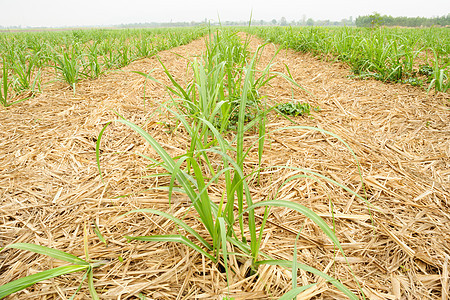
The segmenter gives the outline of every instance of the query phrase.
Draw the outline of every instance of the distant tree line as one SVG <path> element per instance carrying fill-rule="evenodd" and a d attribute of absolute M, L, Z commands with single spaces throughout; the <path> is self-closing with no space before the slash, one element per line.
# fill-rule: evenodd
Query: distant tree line
<path fill-rule="evenodd" d="M 255 26 L 349 26 L 366 27 L 389 26 L 419 27 L 442 26 L 450 26 L 450 14 L 439 17 L 430 18 L 420 17 L 394 17 L 387 15 L 380 15 L 378 12 L 371 15 L 363 16 L 358 16 L 355 20 L 351 16 L 347 19 L 345 18 L 339 21 L 323 20 L 314 20 L 303 15 L 301 19 L 297 20 L 287 20 L 284 16 L 280 19 L 264 20 L 252 20 L 251 24 Z M 229 21 L 219 22 L 205 19 L 201 21 L 181 22 L 158 22 L 132 23 L 116 25 L 100 26 L 79 26 L 94 28 L 100 27 L 117 28 L 138 28 L 161 27 L 184 27 L 204 25 L 209 24 L 215 26 L 219 25 L 228 26 L 245 26 L 249 24 L 249 20 L 239 21 Z M 33 27 L 9 26 L 5 27 L 0 25 L 0 30 L 5 29 L 36 29 L 53 28 L 51 27 Z M 78 26 L 62 26 L 61 28 L 75 28 Z"/>
<path fill-rule="evenodd" d="M 379 13 L 375 13 L 371 15 L 362 16 L 358 16 L 355 21 L 355 25 L 358 27 L 366 27 L 389 26 L 417 27 L 445 26 L 450 26 L 450 14 L 445 15 L 440 17 L 427 18 L 423 17 L 393 17 L 389 15 L 380 15 Z"/>
<path fill-rule="evenodd" d="M 203 21 L 197 22 L 194 21 L 190 22 L 157 22 L 135 23 L 131 23 L 116 25 L 112 25 L 113 27 L 124 28 L 153 28 L 160 27 L 164 28 L 169 27 L 186 27 L 203 25 L 208 24 L 207 21 Z"/>
<path fill-rule="evenodd" d="M 279 20 L 274 19 L 270 21 L 266 21 L 262 20 L 258 21 L 256 20 L 251 22 L 254 25 L 267 25 L 272 26 L 276 25 L 283 26 L 355 26 L 353 18 L 350 15 L 349 19 L 343 19 L 339 21 L 323 20 L 315 20 L 311 18 L 306 18 L 305 15 L 299 20 L 294 20 L 288 21 L 284 16 Z"/>
<path fill-rule="evenodd" d="M 304 15 L 301 20 L 288 20 L 284 17 L 278 20 L 277 19 L 267 20 L 252 20 L 251 23 L 252 26 L 355 26 L 355 21 L 352 16 L 347 19 L 343 19 L 339 21 L 321 20 L 313 20 L 312 18 L 308 18 Z M 248 20 L 240 21 L 224 21 L 220 22 L 216 21 L 211 21 L 206 19 L 199 22 L 191 21 L 193 22 L 169 22 L 163 23 L 155 22 L 143 23 L 125 24 L 117 25 L 114 27 L 127 28 L 135 28 L 158 27 L 180 27 L 195 26 L 209 24 L 215 26 L 248 26 L 249 22 Z"/>

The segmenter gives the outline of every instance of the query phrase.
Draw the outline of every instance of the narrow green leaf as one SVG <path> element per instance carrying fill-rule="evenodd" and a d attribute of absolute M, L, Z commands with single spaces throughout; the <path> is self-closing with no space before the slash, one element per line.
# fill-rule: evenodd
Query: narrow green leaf
<path fill-rule="evenodd" d="M 268 200 L 266 201 L 262 201 L 254 204 L 246 209 L 244 212 L 248 211 L 253 210 L 257 207 L 268 206 L 282 207 L 289 208 L 298 212 L 304 215 L 313 221 L 317 225 L 321 228 L 321 229 L 329 238 L 339 249 L 341 253 L 345 256 L 343 249 L 339 241 L 332 230 L 324 220 L 318 215 L 314 212 L 308 208 L 300 204 L 288 201 L 282 200 Z"/>
<path fill-rule="evenodd" d="M 35 274 L 15 280 L 4 285 L 0 286 L 0 299 L 5 297 L 11 294 L 24 289 L 38 282 L 52 278 L 71 273 L 86 270 L 90 265 L 72 265 L 70 266 L 63 266 L 48 270 Z"/>
<path fill-rule="evenodd" d="M 161 84 L 162 83 L 153 77 L 149 75 L 157 69 L 153 69 L 148 73 L 146 73 L 138 71 L 130 71 L 130 72 L 138 74 L 143 76 L 157 83 Z"/>
<path fill-rule="evenodd" d="M 184 229 L 189 233 L 191 234 L 198 240 L 206 247 L 211 250 L 212 250 L 212 248 L 210 244 L 203 238 L 193 229 L 191 227 L 181 220 L 167 213 L 158 210 L 150 209 L 136 209 L 138 210 L 133 210 L 126 213 L 124 216 L 133 213 L 139 212 L 146 213 L 150 213 L 162 216 L 172 221 Z"/>
<path fill-rule="evenodd" d="M 90 294 L 93 300 L 99 300 L 99 297 L 95 289 L 93 279 L 93 272 L 92 267 L 88 272 L 88 286 Z"/>
<path fill-rule="evenodd" d="M 289 300 L 296 299 L 296 296 L 302 292 L 317 284 L 309 284 L 309 285 L 293 288 L 293 289 L 286 293 L 281 297 L 277 300 Z"/>
<path fill-rule="evenodd" d="M 89 266 L 89 263 L 71 254 L 62 251 L 47 247 L 39 245 L 32 244 L 26 243 L 17 243 L 15 244 L 8 245 L 4 248 L 11 248 L 25 250 L 40 254 L 44 254 L 53 258 L 65 261 L 74 264 L 85 265 Z"/>
<path fill-rule="evenodd" d="M 111 123 L 111 121 L 104 126 L 99 134 L 96 144 L 96 157 L 97 165 L 101 180 L 103 181 L 103 178 L 101 170 L 100 161 L 100 147 L 101 139 L 106 129 Z"/>
<path fill-rule="evenodd" d="M 319 276 L 323 278 L 329 282 L 342 292 L 348 297 L 353 300 L 358 300 L 358 297 L 353 293 L 338 280 L 314 268 L 307 265 L 301 264 L 297 264 L 298 268 L 303 270 L 314 274 Z M 263 260 L 256 263 L 259 265 L 263 264 L 272 265 L 278 265 L 285 268 L 292 268 L 292 261 L 286 260 Z"/>
<path fill-rule="evenodd" d="M 89 270 L 86 272 L 85 272 L 80 283 L 78 287 L 74 293 L 69 299 L 70 300 L 74 300 L 74 299 L 76 295 L 81 289 L 84 281 L 87 277 Z"/>
<path fill-rule="evenodd" d="M 108 244 L 107 242 L 101 233 L 95 221 L 95 220 L 93 221 L 94 227 L 94 231 L 97 236 L 100 240 L 102 242 L 107 246 Z"/>
<path fill-rule="evenodd" d="M 227 231 L 225 221 L 223 217 L 219 217 L 218 219 L 220 230 L 220 236 L 222 248 L 222 252 L 225 270 L 226 272 L 227 282 L 228 288 L 230 284 L 229 272 L 228 267 L 228 259 L 227 242 L 226 233 Z"/>
<path fill-rule="evenodd" d="M 137 236 L 139 237 L 124 236 L 129 240 L 151 241 L 154 242 L 174 242 L 183 244 L 188 246 L 194 250 L 207 257 L 212 260 L 215 264 L 217 262 L 217 258 L 216 258 L 185 237 L 181 235 L 155 235 L 153 236 Z"/>

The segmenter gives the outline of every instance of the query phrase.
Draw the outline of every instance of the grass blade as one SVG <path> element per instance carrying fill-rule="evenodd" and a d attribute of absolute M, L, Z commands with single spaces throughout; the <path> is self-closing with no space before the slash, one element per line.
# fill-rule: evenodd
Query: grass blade
<path fill-rule="evenodd" d="M 226 231 L 227 233 L 225 221 L 223 217 L 219 217 L 218 220 L 220 228 L 220 236 L 222 248 L 222 252 L 224 264 L 224 268 L 225 268 L 228 286 L 229 287 L 230 282 L 228 266 L 228 259 L 227 242 Z"/>
<path fill-rule="evenodd" d="M 269 200 L 265 201 L 262 201 L 254 204 L 246 209 L 244 213 L 248 211 L 253 210 L 258 207 L 269 206 L 282 207 L 289 208 L 298 212 L 304 215 L 313 221 L 317 225 L 321 228 L 321 229 L 329 238 L 339 249 L 343 256 L 345 256 L 343 249 L 339 241 L 333 231 L 323 219 L 318 215 L 314 212 L 308 208 L 300 204 L 283 200 Z"/>
<path fill-rule="evenodd" d="M 4 107 L 5 107 L 9 106 L 7 102 L 8 94 L 8 71 L 6 65 L 6 61 L 7 60 L 3 59 L 2 77 L 2 81 L 0 85 L 0 101 Z M 2 90 L 3 88 L 3 92 L 2 94 Z"/>
<path fill-rule="evenodd" d="M 0 299 L 18 291 L 22 290 L 38 282 L 52 278 L 62 275 L 85 270 L 90 267 L 87 265 L 72 265 L 70 266 L 63 266 L 41 272 L 25 277 L 16 280 L 8 283 L 4 285 L 0 286 Z"/>
<path fill-rule="evenodd" d="M 75 291 L 73 295 L 68 299 L 70 300 L 74 300 L 77 293 L 81 290 L 84 280 L 87 278 L 88 272 L 85 272 L 83 276 L 79 286 L 78 287 Z"/>
<path fill-rule="evenodd" d="M 93 221 L 94 225 L 94 231 L 97 236 L 101 242 L 103 242 L 105 245 L 106 247 L 108 244 L 107 242 L 101 233 L 95 221 Z"/>
<path fill-rule="evenodd" d="M 358 300 L 358 297 L 353 293 L 338 280 L 314 268 L 307 265 L 301 264 L 297 264 L 298 268 L 308 272 L 312 273 L 321 277 L 328 281 L 352 300 Z M 264 260 L 258 262 L 258 265 L 264 264 L 271 265 L 276 265 L 287 268 L 292 268 L 292 261 L 286 260 Z"/>
<path fill-rule="evenodd" d="M 293 288 L 293 289 L 286 293 L 281 297 L 277 300 L 289 300 L 296 299 L 296 296 L 302 292 L 316 285 L 317 284 L 309 284 L 309 285 Z"/>
<path fill-rule="evenodd" d="M 100 177 L 103 182 L 103 176 L 101 171 L 100 160 L 100 147 L 101 139 L 106 129 L 112 122 L 110 121 L 104 126 L 99 134 L 99 135 L 96 142 L 96 157 L 97 165 Z"/>
<path fill-rule="evenodd" d="M 95 289 L 93 281 L 93 272 L 92 267 L 88 272 L 88 288 L 91 296 L 93 300 L 99 300 L 99 297 Z"/>
<path fill-rule="evenodd" d="M 84 265 L 89 266 L 89 263 L 71 254 L 55 249 L 39 245 L 32 244 L 26 243 L 15 243 L 17 244 L 12 244 L 5 247 L 6 248 L 11 248 L 31 251 L 32 252 L 49 256 L 53 258 L 65 261 L 74 264 Z"/>
<path fill-rule="evenodd" d="M 129 240 L 150 241 L 155 242 L 171 242 L 180 243 L 188 246 L 194 250 L 207 257 L 212 261 L 215 263 L 217 262 L 217 258 L 216 258 L 185 237 L 181 235 L 155 235 L 153 236 L 140 236 L 138 237 L 124 236 Z"/>
<path fill-rule="evenodd" d="M 123 216 L 133 213 L 139 212 L 156 214 L 157 215 L 162 216 L 172 221 L 181 227 L 189 233 L 191 234 L 198 240 L 206 247 L 211 250 L 213 250 L 212 249 L 211 245 L 194 230 L 184 222 L 181 220 L 167 213 L 160 211 L 152 209 L 136 209 L 138 210 L 133 210 L 128 212 Z"/>

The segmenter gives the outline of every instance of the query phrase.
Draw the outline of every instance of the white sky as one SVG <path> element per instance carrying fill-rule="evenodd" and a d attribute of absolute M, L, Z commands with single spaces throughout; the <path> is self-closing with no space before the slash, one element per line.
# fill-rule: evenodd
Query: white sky
<path fill-rule="evenodd" d="M 450 0 L 428 0 L 424 1 L 412 0 L 379 0 L 373 1 L 359 0 L 264 0 L 260 1 L 254 0 L 160 0 L 154 1 L 146 0 L 77 0 L 73 1 L 55 0 L 0 0 L 0 26 L 24 26 L 41 27 L 107 25 L 113 25 L 125 23 L 196 21 L 200 21 L 205 19 L 216 20 L 219 14 L 221 21 L 231 21 L 248 20 L 253 9 L 253 20 L 263 19 L 267 21 L 274 19 L 280 20 L 283 16 L 289 21 L 302 19 L 303 15 L 314 20 L 326 20 L 337 21 L 351 16 L 355 19 L 358 15 L 366 15 L 377 12 L 394 16 L 427 17 L 447 15 L 450 11 Z"/>

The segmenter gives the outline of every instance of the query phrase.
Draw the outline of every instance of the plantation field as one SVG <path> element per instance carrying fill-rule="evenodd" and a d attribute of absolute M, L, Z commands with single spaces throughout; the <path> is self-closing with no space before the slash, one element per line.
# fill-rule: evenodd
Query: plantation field
<path fill-rule="evenodd" d="M 88 30 L 29 32 L 0 33 L 0 77 L 2 81 L 0 88 L 0 104 L 8 106 L 28 98 L 41 91 L 43 85 L 54 80 L 62 80 L 69 84 L 75 91 L 77 82 L 83 79 L 95 79 L 107 71 L 123 67 L 137 59 L 151 56 L 161 51 L 185 44 L 205 34 L 206 29 L 181 29 L 132 29 L 116 30 L 106 29 Z"/>
<path fill-rule="evenodd" d="M 131 57 L 127 63 L 106 67 L 108 53 L 96 56 L 96 65 L 83 52 L 96 42 L 88 32 L 77 33 L 87 38 L 60 47 L 85 49 L 66 58 L 80 70 L 75 81 L 69 81 L 54 58 L 30 71 L 30 82 L 41 82 L 20 90 L 12 67 L 3 68 L 3 91 L 8 90 L 7 107 L 0 107 L 0 248 L 0 296 L 12 299 L 93 299 L 281 299 L 415 299 L 447 299 L 449 295 L 450 221 L 450 94 L 438 90 L 435 76 L 417 87 L 395 80 L 377 80 L 377 76 L 356 77 L 350 64 L 336 59 L 336 53 L 314 54 L 286 49 L 256 36 L 263 34 L 250 27 L 252 35 L 228 29 L 192 31 L 186 40 L 169 30 L 154 34 L 166 36 L 166 47 Z M 14 280 L 55 268 L 60 268 L 25 289 L 26 281 L 18 284 L 10 296 L 4 287 Z M 429 66 L 438 68 L 442 86 L 448 85 L 448 50 Z M 112 49 L 129 42 L 144 47 L 133 34 L 118 40 Z M 160 43 L 159 37 L 145 43 L 147 50 Z M 62 253 L 29 245 L 39 245 L 66 252 Z M 416 63 L 408 76 L 419 70 L 421 63 Z M 98 65 L 101 72 L 89 77 Z M 134 45 L 128 53 L 138 53 Z"/>
<path fill-rule="evenodd" d="M 450 61 L 450 36 L 448 28 L 432 28 L 416 29 L 394 28 L 359 28 L 335 27 L 329 28 L 300 27 L 294 28 L 254 27 L 246 30 L 268 41 L 277 43 L 289 48 L 304 52 L 310 52 L 327 60 L 337 60 L 345 62 L 350 66 L 356 78 L 374 78 L 386 82 L 401 82 L 416 86 L 424 86 L 429 90 L 433 88 L 438 91 L 446 92 L 450 85 L 449 81 Z"/>

